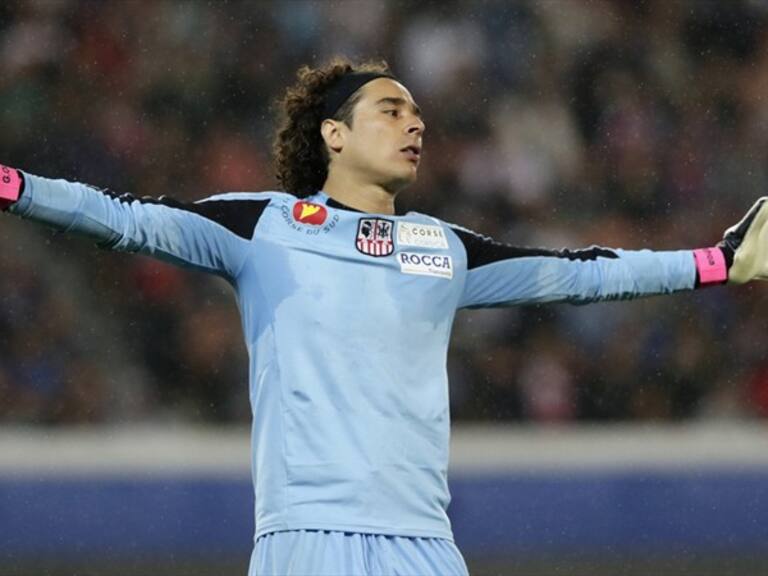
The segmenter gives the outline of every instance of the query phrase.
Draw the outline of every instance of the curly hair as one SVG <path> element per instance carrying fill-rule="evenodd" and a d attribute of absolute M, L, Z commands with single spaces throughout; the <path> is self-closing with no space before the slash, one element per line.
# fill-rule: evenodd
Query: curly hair
<path fill-rule="evenodd" d="M 328 152 L 321 135 L 322 111 L 326 90 L 339 78 L 352 72 L 370 72 L 389 73 L 389 67 L 385 61 L 368 61 L 357 65 L 344 58 L 336 57 L 324 66 L 316 68 L 304 66 L 297 71 L 297 82 L 286 90 L 285 94 L 277 103 L 280 118 L 275 134 L 272 148 L 277 178 L 286 191 L 300 197 L 312 195 L 322 188 L 328 174 Z M 362 94 L 358 90 L 340 108 L 332 118 L 352 126 L 352 110 Z"/>

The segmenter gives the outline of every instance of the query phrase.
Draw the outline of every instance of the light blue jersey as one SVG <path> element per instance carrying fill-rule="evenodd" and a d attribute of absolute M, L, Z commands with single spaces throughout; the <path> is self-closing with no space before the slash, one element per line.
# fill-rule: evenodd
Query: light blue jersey
<path fill-rule="evenodd" d="M 322 192 L 303 200 L 280 192 L 224 194 L 191 204 L 113 195 L 84 185 L 26 175 L 26 190 L 11 211 L 21 216 L 92 237 L 105 248 L 146 254 L 225 277 L 236 290 L 250 362 L 250 397 L 253 414 L 252 455 L 256 510 L 256 537 L 279 531 L 314 530 L 453 539 L 448 517 L 449 406 L 446 359 L 452 323 L 457 309 L 557 301 L 580 303 L 670 293 L 695 287 L 696 271 L 692 251 L 664 252 L 593 249 L 560 252 L 509 247 L 419 213 L 396 216 L 366 214 L 341 206 Z"/>

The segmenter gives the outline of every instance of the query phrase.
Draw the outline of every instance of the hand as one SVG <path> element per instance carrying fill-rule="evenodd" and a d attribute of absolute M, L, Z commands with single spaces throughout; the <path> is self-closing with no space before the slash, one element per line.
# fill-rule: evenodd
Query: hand
<path fill-rule="evenodd" d="M 728 284 L 741 284 L 754 280 L 768 280 L 768 197 L 761 197 L 740 222 L 726 231 L 722 242 L 717 245 L 722 251 L 729 265 L 728 276 Z"/>

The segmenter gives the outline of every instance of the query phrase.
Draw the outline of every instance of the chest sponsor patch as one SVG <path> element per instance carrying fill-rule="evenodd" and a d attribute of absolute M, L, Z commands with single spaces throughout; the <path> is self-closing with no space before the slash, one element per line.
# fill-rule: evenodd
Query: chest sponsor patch
<path fill-rule="evenodd" d="M 428 254 L 408 252 L 399 252 L 397 258 L 400 264 L 401 273 L 410 274 L 432 276 L 448 279 L 453 279 L 453 265 L 451 256 L 438 254 Z"/>
<path fill-rule="evenodd" d="M 362 253 L 370 256 L 379 257 L 389 256 L 394 250 L 393 232 L 394 226 L 394 222 L 383 218 L 361 218 L 359 221 L 356 240 L 356 248 Z"/>
<path fill-rule="evenodd" d="M 295 232 L 304 234 L 308 236 L 317 236 L 321 234 L 326 234 L 334 230 L 340 220 L 339 214 L 334 214 L 330 215 L 328 209 L 322 205 L 304 201 L 299 201 L 295 202 L 285 201 L 280 208 L 282 217 L 286 225 Z"/>
<path fill-rule="evenodd" d="M 293 208 L 293 216 L 295 220 L 304 224 L 316 225 L 317 226 L 322 225 L 325 221 L 328 214 L 327 210 L 324 206 L 308 202 L 298 201 Z"/>
<path fill-rule="evenodd" d="M 403 222 L 399 222 L 397 228 L 397 242 L 399 246 L 409 246 L 427 248 L 444 249 L 448 249 L 449 247 L 443 226 Z"/>

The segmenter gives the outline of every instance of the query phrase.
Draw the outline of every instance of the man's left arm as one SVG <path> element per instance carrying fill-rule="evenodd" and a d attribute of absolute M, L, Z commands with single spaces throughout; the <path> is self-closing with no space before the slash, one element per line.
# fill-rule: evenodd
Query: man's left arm
<path fill-rule="evenodd" d="M 727 231 L 723 241 L 711 248 L 676 251 L 627 250 L 593 247 L 582 250 L 551 250 L 514 247 L 457 227 L 452 228 L 463 244 L 467 255 L 467 276 L 459 308 L 506 306 L 521 304 L 555 302 L 586 303 L 599 301 L 622 300 L 689 290 L 699 287 L 729 283 L 740 284 L 755 279 L 768 279 L 768 198 L 761 198 L 741 222 Z"/>

